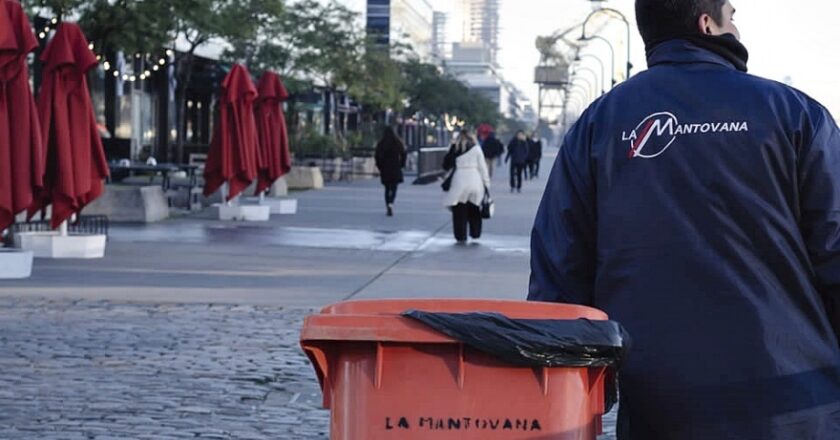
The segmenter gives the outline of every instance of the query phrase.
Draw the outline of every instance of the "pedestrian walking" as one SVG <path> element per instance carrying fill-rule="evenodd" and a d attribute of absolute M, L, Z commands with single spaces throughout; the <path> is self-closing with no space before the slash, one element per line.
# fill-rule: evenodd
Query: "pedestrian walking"
<path fill-rule="evenodd" d="M 518 131 L 513 139 L 509 143 L 507 149 L 507 154 L 505 159 L 505 163 L 510 163 L 510 182 L 511 192 L 521 192 L 523 177 L 526 170 L 529 153 L 529 148 L 526 134 L 522 131 Z"/>
<path fill-rule="evenodd" d="M 451 172 L 443 186 L 446 193 L 444 197 L 444 206 L 451 209 L 452 215 L 454 236 L 458 243 L 466 243 L 469 229 L 470 238 L 477 239 L 481 238 L 483 222 L 481 208 L 490 187 L 490 178 L 483 152 L 467 130 L 462 130 L 444 160 L 444 169 Z"/>
<path fill-rule="evenodd" d="M 634 345 L 621 370 L 619 440 L 683 439 L 840 439 L 840 131 L 826 108 L 797 89 L 747 74 L 748 53 L 732 20 L 735 9 L 728 0 L 636 0 L 637 25 L 646 44 L 649 69 L 632 78 L 588 108 L 569 132 L 553 169 L 534 225 L 530 300 L 583 304 L 603 309 L 630 332 Z"/>
<path fill-rule="evenodd" d="M 543 152 L 543 144 L 537 132 L 534 132 L 528 140 L 529 151 L 528 154 L 528 175 L 530 180 L 538 178 Z"/>
<path fill-rule="evenodd" d="M 403 170 L 405 168 L 407 157 L 407 152 L 405 144 L 399 137 L 396 132 L 392 127 L 386 127 L 382 136 L 376 146 L 375 155 L 376 166 L 379 169 L 381 182 L 385 188 L 385 194 L 386 214 L 390 217 L 394 215 L 394 204 L 396 199 L 398 187 L 404 181 Z"/>
<path fill-rule="evenodd" d="M 500 140 L 496 136 L 494 132 L 490 132 L 482 145 L 482 150 L 485 156 L 488 171 L 491 179 L 494 177 L 496 165 L 499 159 L 504 153 L 504 146 Z"/>

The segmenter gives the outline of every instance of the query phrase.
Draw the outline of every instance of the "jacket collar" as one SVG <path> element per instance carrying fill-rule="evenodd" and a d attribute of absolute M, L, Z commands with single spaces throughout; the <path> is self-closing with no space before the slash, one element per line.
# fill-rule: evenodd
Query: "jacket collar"
<path fill-rule="evenodd" d="M 701 48 L 694 44 L 686 40 L 680 39 L 673 39 L 662 43 L 653 48 L 648 55 L 648 63 L 649 67 L 665 64 L 692 64 L 701 63 L 714 64 L 735 70 L 736 68 L 734 64 L 723 57 L 709 50 Z"/>

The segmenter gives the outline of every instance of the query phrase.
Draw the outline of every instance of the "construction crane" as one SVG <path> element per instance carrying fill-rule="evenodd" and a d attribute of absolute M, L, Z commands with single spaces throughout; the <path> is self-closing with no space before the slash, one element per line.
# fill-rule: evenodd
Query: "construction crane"
<path fill-rule="evenodd" d="M 568 28 L 560 30 L 549 36 L 538 37 L 536 41 L 536 47 L 540 53 L 540 63 L 535 70 L 535 83 L 539 85 L 538 106 L 539 121 L 548 120 L 549 116 L 554 116 L 559 109 L 563 115 L 563 123 L 565 127 L 566 113 L 568 105 L 567 88 L 570 82 L 569 73 L 571 63 L 577 56 L 582 46 L 577 39 L 582 29 L 582 23 Z M 557 121 L 549 122 L 550 125 L 556 125 Z"/>

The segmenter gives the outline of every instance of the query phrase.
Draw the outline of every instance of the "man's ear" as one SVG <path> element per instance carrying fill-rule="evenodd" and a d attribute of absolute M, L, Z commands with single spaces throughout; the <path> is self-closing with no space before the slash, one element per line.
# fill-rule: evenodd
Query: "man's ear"
<path fill-rule="evenodd" d="M 703 34 L 708 35 L 712 35 L 712 30 L 710 24 L 712 19 L 710 15 L 706 14 L 702 14 L 698 20 L 698 30 Z"/>

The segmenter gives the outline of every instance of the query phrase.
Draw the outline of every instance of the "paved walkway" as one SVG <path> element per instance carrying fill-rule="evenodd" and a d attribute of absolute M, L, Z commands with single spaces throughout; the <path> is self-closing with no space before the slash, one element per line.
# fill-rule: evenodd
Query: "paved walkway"
<path fill-rule="evenodd" d="M 114 225 L 104 261 L 37 261 L 32 279 L 0 284 L 0 295 L 126 301 L 222 303 L 317 307 L 349 298 L 364 299 L 391 297 L 462 297 L 523 299 L 528 289 L 530 231 L 545 180 L 527 182 L 522 194 L 509 194 L 505 174 L 500 168 L 492 188 L 497 204 L 498 217 L 486 223 L 484 238 L 464 248 L 455 245 L 451 232 L 450 213 L 441 206 L 442 193 L 438 185 L 419 186 L 401 185 L 394 218 L 385 217 L 382 186 L 376 181 L 332 185 L 323 190 L 296 194 L 300 207 L 298 216 L 274 216 L 269 223 L 235 223 L 209 219 L 207 215 L 172 220 L 152 225 Z M 543 168 L 546 172 L 552 159 L 546 158 Z"/>
<path fill-rule="evenodd" d="M 329 413 L 320 409 L 320 391 L 307 361 L 298 348 L 298 330 L 307 311 L 228 305 L 187 305 L 119 304 L 96 301 L 45 300 L 0 298 L 0 438 L 38 440 L 111 439 L 326 439 Z"/>
<path fill-rule="evenodd" d="M 396 218 L 385 218 L 380 185 L 376 181 L 334 185 L 320 191 L 299 193 L 300 214 L 274 218 L 267 225 L 220 222 L 201 217 L 177 219 L 150 226 L 115 226 L 104 261 L 37 261 L 34 276 L 30 280 L 0 283 L 0 439 L 166 439 L 189 438 L 326 440 L 328 413 L 319 409 L 320 393 L 311 368 L 297 345 L 302 318 L 323 305 L 348 299 L 442 297 L 523 299 L 527 290 L 529 231 L 545 181 L 528 182 L 522 194 L 509 194 L 502 171 L 493 184 L 499 217 L 487 223 L 485 236 L 476 245 L 454 246 L 448 212 L 440 206 L 441 192 L 437 186 L 401 186 Z M 542 168 L 546 175 L 551 159 L 547 158 Z"/>

